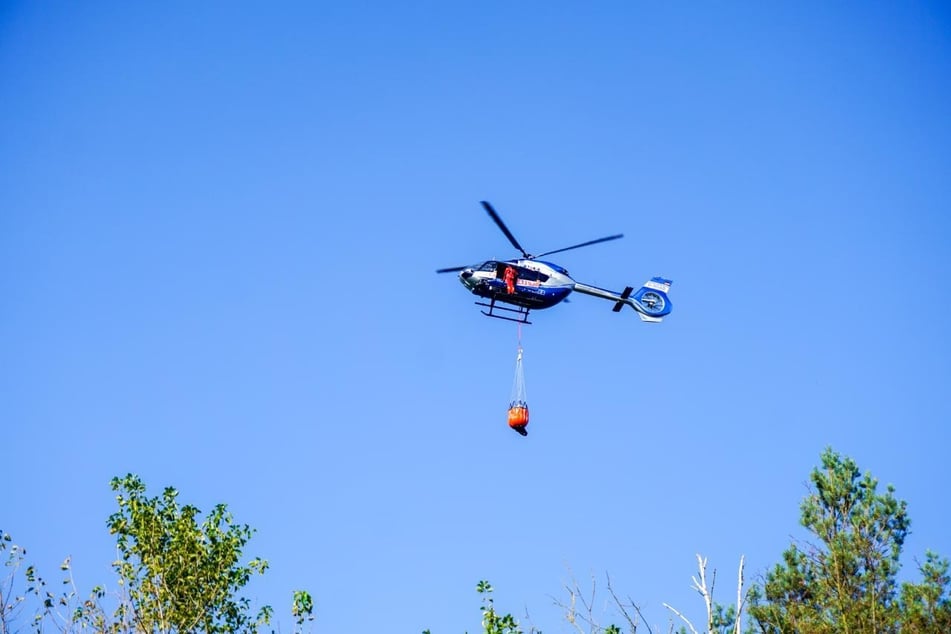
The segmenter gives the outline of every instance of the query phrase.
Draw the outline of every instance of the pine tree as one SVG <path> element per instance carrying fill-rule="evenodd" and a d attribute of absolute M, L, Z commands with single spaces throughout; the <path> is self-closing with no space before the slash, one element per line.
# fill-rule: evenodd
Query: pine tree
<path fill-rule="evenodd" d="M 821 456 L 821 468 L 814 469 L 811 475 L 812 490 L 801 504 L 801 523 L 817 541 L 793 545 L 783 553 L 783 561 L 767 573 L 764 586 L 753 589 L 749 611 L 755 629 L 765 633 L 841 634 L 908 632 L 945 632 L 951 613 L 949 600 L 948 563 L 931 553 L 920 569 L 925 579 L 919 584 L 905 583 L 900 589 L 896 580 L 902 548 L 910 526 L 906 502 L 896 499 L 892 485 L 880 494 L 877 481 L 868 473 L 862 475 L 854 461 L 827 449 Z"/>

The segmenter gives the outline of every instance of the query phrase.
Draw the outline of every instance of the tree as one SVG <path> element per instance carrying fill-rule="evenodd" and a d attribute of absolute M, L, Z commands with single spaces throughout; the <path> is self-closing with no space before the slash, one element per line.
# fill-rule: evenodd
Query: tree
<path fill-rule="evenodd" d="M 900 556 L 910 525 L 905 502 L 895 498 L 892 485 L 879 494 L 877 481 L 868 473 L 862 475 L 854 461 L 827 449 L 821 454 L 821 468 L 814 469 L 810 477 L 812 489 L 801 505 L 801 523 L 817 541 L 793 545 L 783 553 L 783 561 L 767 573 L 763 587 L 756 586 L 751 590 L 749 612 L 755 628 L 764 633 L 816 633 L 947 632 L 951 621 L 947 562 L 930 553 L 926 562 L 920 568 L 925 580 L 920 584 L 904 583 L 899 591 L 896 577 L 900 567 Z"/>
<path fill-rule="evenodd" d="M 483 596 L 483 605 L 479 608 L 483 615 L 482 622 L 484 634 L 523 634 L 516 619 L 509 613 L 501 615 L 495 610 L 494 603 L 492 596 L 493 588 L 488 581 L 483 580 L 478 582 L 477 587 L 477 592 Z"/>
<path fill-rule="evenodd" d="M 127 592 L 124 600 L 117 615 L 126 628 L 152 632 L 250 632 L 270 620 L 270 607 L 264 606 L 256 618 L 251 618 L 249 601 L 237 595 L 254 574 L 263 574 L 268 566 L 267 561 L 255 558 L 246 564 L 240 563 L 243 548 L 254 532 L 248 525 L 236 525 L 224 504 L 217 504 L 199 526 L 197 519 L 200 511 L 192 505 L 178 506 L 178 491 L 168 486 L 160 497 L 147 498 L 145 486 L 137 476 L 130 474 L 123 478 L 114 478 L 111 483 L 120 509 L 107 520 L 110 532 L 116 535 L 120 557 L 113 566 Z"/>
<path fill-rule="evenodd" d="M 194 506 L 177 504 L 178 491 L 167 487 L 160 497 L 147 497 L 144 483 L 136 476 L 131 474 L 111 481 L 119 508 L 107 519 L 110 532 L 117 536 L 118 559 L 114 563 L 120 589 L 113 603 L 102 586 L 96 586 L 85 600 L 80 600 L 73 581 L 69 557 L 60 565 L 65 577 L 62 582 L 63 591 L 56 595 L 31 565 L 21 573 L 27 587 L 18 592 L 17 576 L 24 564 L 26 551 L 12 542 L 11 536 L 0 532 L 0 552 L 7 551 L 7 576 L 0 581 L 0 634 L 11 633 L 31 599 L 37 603 L 31 621 L 34 631 L 42 632 L 46 623 L 61 632 L 111 632 L 186 633 L 257 632 L 269 623 L 274 610 L 265 605 L 252 617 L 250 601 L 239 594 L 253 575 L 263 574 L 269 565 L 259 557 L 242 564 L 242 551 L 254 532 L 248 525 L 235 524 L 225 504 L 216 505 L 199 524 L 200 511 Z M 313 618 L 313 599 L 307 591 L 298 590 L 293 593 L 292 613 L 297 633 Z M 103 600 L 116 606 L 110 615 L 103 606 Z"/>
<path fill-rule="evenodd" d="M 597 597 L 597 581 L 592 575 L 590 591 L 583 591 L 573 576 L 571 582 L 563 587 L 567 594 L 567 600 L 553 598 L 555 604 L 563 611 L 564 619 L 579 634 L 622 634 L 624 630 L 614 622 L 602 626 L 603 615 L 596 609 Z M 620 598 L 613 588 L 611 577 L 606 574 L 606 587 L 611 600 L 606 603 L 614 613 L 610 616 L 623 618 L 629 634 L 636 634 L 643 616 L 639 607 L 628 597 L 626 602 Z M 645 624 L 648 634 L 652 632 L 649 625 Z"/>
<path fill-rule="evenodd" d="M 740 634 L 745 600 L 743 596 L 744 572 L 745 558 L 741 555 L 737 577 L 737 592 L 735 605 L 725 606 L 714 600 L 713 595 L 716 583 L 716 570 L 714 570 L 708 584 L 707 571 L 707 559 L 698 554 L 696 555 L 699 575 L 691 578 L 693 589 L 702 597 L 706 610 L 706 629 L 703 631 L 712 634 Z M 683 613 L 666 603 L 662 604 L 685 623 L 691 634 L 700 634 L 693 624 Z M 688 634 L 688 629 L 681 627 L 678 634 Z"/>
<path fill-rule="evenodd" d="M 918 566 L 924 580 L 919 584 L 903 584 L 901 594 L 901 603 L 906 631 L 917 632 L 951 632 L 951 599 L 948 595 L 948 589 L 951 578 L 948 574 L 949 566 L 948 560 L 939 558 L 937 554 L 927 551 L 925 562 Z"/>
<path fill-rule="evenodd" d="M 5 577 L 0 580 L 0 634 L 5 634 L 12 631 L 9 624 L 18 617 L 23 608 L 25 596 L 17 593 L 15 583 L 17 574 L 23 565 L 26 554 L 25 550 L 13 542 L 12 537 L 7 533 L 0 530 L 0 553 L 6 552 L 6 560 L 3 565 L 8 569 Z"/>
<path fill-rule="evenodd" d="M 517 620 L 509 613 L 502 615 L 496 611 L 492 594 L 494 589 L 488 581 L 482 580 L 477 583 L 476 591 L 482 596 L 482 604 L 480 608 L 482 615 L 482 634 L 525 634 L 520 628 Z M 529 634 L 542 634 L 537 630 L 531 628 Z M 421 634 L 431 634 L 430 630 L 426 629 Z"/>

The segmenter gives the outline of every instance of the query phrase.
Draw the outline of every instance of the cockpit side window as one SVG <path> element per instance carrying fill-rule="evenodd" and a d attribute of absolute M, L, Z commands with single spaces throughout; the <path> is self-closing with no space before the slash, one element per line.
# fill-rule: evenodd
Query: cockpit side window
<path fill-rule="evenodd" d="M 549 276 L 543 273 L 526 269 L 522 269 L 520 272 L 520 279 L 526 281 L 536 281 L 544 283 L 549 279 Z"/>
<path fill-rule="evenodd" d="M 485 263 L 480 266 L 479 271 L 489 272 L 490 271 L 494 271 L 497 263 L 491 261 Z"/>

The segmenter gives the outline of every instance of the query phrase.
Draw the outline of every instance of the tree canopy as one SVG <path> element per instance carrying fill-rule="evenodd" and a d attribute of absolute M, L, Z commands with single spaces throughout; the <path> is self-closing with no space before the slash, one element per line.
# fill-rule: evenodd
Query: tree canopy
<path fill-rule="evenodd" d="M 816 633 L 951 632 L 951 601 L 949 595 L 948 561 L 929 551 L 919 568 L 924 579 L 919 583 L 897 583 L 902 549 L 911 524 L 906 503 L 896 498 L 891 484 L 881 493 L 877 481 L 868 473 L 862 474 L 853 460 L 828 449 L 821 454 L 821 465 L 813 470 L 810 477 L 812 490 L 801 503 L 801 523 L 811 534 L 813 541 L 792 544 L 783 554 L 783 561 L 767 572 L 763 586 L 753 588 L 749 612 L 756 630 L 765 633 Z"/>
<path fill-rule="evenodd" d="M 168 486 L 160 496 L 149 497 L 142 479 L 131 474 L 110 481 L 119 509 L 107 519 L 108 530 L 117 538 L 118 559 L 112 565 L 118 576 L 116 592 L 107 592 L 104 586 L 95 586 L 86 599 L 80 599 L 73 582 L 69 557 L 61 564 L 63 590 L 57 595 L 32 565 L 25 565 L 26 551 L 12 541 L 10 535 L 0 532 L 0 552 L 6 551 L 8 575 L 0 581 L 0 634 L 15 631 L 13 624 L 21 621 L 31 598 L 37 601 L 30 622 L 38 633 L 48 624 L 63 632 L 133 632 L 166 633 L 204 632 L 208 634 L 228 632 L 252 633 L 264 630 L 271 623 L 272 607 L 264 605 L 254 614 L 249 600 L 239 595 L 253 576 L 265 573 L 268 561 L 255 557 L 242 564 L 243 551 L 254 532 L 248 525 L 235 523 L 225 504 L 218 504 L 200 521 L 201 512 L 196 506 L 178 504 L 178 491 Z M 313 617 L 313 599 L 307 591 L 299 590 L 293 592 L 292 614 L 297 630 Z M 17 593 L 16 580 L 20 569 L 27 588 Z"/>

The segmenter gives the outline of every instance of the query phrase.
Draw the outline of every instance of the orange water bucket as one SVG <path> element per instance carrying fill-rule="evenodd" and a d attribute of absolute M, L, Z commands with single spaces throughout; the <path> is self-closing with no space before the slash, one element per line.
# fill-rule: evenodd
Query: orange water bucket
<path fill-rule="evenodd" d="M 508 411 L 508 425 L 513 429 L 523 435 L 527 435 L 525 428 L 529 422 L 529 411 L 527 405 L 522 404 L 518 404 L 510 407 Z"/>

